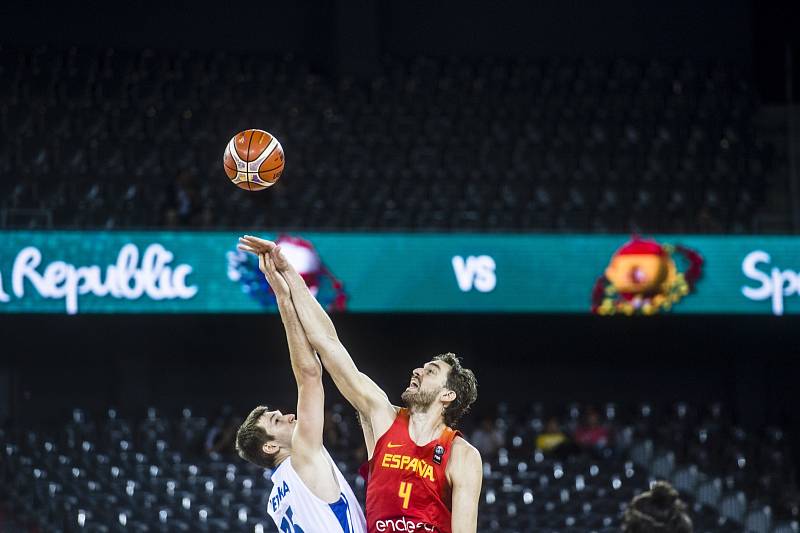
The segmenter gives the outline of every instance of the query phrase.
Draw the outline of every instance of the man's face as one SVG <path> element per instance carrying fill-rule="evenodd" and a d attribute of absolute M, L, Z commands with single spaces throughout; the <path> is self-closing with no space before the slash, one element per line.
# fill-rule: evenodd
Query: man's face
<path fill-rule="evenodd" d="M 438 399 L 441 393 L 444 391 L 448 375 L 451 369 L 451 365 L 439 360 L 426 363 L 423 367 L 414 369 L 408 386 L 402 394 L 401 398 L 408 407 L 414 407 L 425 409 Z"/>
<path fill-rule="evenodd" d="M 267 411 L 259 418 L 258 425 L 264 429 L 268 435 L 273 436 L 274 440 L 268 442 L 265 446 L 270 446 L 270 450 L 264 450 L 268 453 L 273 453 L 277 450 L 273 446 L 284 448 L 290 448 L 292 436 L 296 422 L 296 418 L 294 414 L 282 414 L 281 411 L 275 410 L 273 411 Z"/>

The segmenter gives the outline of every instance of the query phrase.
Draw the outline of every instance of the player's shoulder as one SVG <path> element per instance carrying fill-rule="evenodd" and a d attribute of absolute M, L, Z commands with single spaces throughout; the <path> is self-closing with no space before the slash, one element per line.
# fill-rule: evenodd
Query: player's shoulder
<path fill-rule="evenodd" d="M 454 438 L 452 446 L 452 457 L 469 464 L 473 464 L 476 462 L 482 465 L 481 455 L 478 449 L 461 436 L 459 435 Z"/>
<path fill-rule="evenodd" d="M 403 415 L 408 416 L 408 412 L 407 409 L 392 404 L 388 404 L 384 416 L 386 417 L 386 421 L 391 421 L 392 424 L 398 417 Z"/>
<path fill-rule="evenodd" d="M 291 467 L 295 472 L 314 473 L 318 470 L 327 471 L 327 465 L 333 462 L 331 457 L 323 445 L 318 448 L 304 448 L 293 450 L 291 457 Z"/>
<path fill-rule="evenodd" d="M 391 404 L 387 404 L 386 409 L 368 414 L 357 410 L 357 417 L 360 425 L 363 428 L 374 425 L 376 418 L 378 421 L 379 425 L 385 425 L 388 423 L 386 430 L 393 423 L 397 417 L 404 409 L 400 407 Z"/>
<path fill-rule="evenodd" d="M 458 435 L 453 441 L 451 449 L 451 455 L 447 467 L 447 478 L 452 486 L 474 483 L 479 483 L 478 479 L 482 477 L 482 459 L 479 451 L 462 437 Z"/>

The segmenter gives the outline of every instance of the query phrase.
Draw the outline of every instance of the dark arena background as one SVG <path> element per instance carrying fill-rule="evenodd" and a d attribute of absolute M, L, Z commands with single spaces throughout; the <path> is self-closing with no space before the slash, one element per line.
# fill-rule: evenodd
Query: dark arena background
<path fill-rule="evenodd" d="M 477 531 L 586 533 L 619 531 L 630 500 L 662 479 L 676 487 L 697 532 L 799 533 L 800 400 L 800 236 L 800 48 L 796 5 L 739 0 L 462 2 L 381 1 L 255 2 L 239 6 L 201 2 L 8 2 L 0 8 L 0 486 L 0 532 L 278 532 L 266 510 L 271 473 L 239 459 L 233 447 L 236 430 L 251 409 L 261 403 L 294 412 L 297 393 L 273 294 L 251 259 L 235 250 L 243 233 L 281 239 L 358 365 L 398 403 L 413 370 L 438 353 L 455 351 L 478 376 L 478 400 L 458 427 L 482 453 L 483 475 Z M 235 187 L 226 175 L 222 157 L 232 136 L 251 127 L 271 132 L 283 145 L 287 166 L 275 185 L 258 193 Z M 355 414 L 326 376 L 326 446 L 363 504 L 366 483 L 357 471 L 367 456 Z M 663 525 L 642 531 L 679 531 Z"/>

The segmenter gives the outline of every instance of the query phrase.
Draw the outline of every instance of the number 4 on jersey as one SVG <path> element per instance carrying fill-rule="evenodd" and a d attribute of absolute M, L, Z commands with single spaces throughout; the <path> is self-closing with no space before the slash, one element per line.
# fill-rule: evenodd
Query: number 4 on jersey
<path fill-rule="evenodd" d="M 408 509 L 410 497 L 412 489 L 412 483 L 408 482 L 401 482 L 400 485 L 398 496 L 403 499 L 403 506 L 402 504 L 403 509 Z"/>

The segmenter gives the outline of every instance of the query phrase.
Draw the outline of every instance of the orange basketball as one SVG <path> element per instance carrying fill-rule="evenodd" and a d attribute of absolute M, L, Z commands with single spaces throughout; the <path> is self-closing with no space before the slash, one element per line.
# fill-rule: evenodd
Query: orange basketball
<path fill-rule="evenodd" d="M 266 131 L 255 129 L 248 129 L 234 136 L 227 145 L 223 159 L 223 163 L 225 171 L 230 180 L 240 188 L 251 191 L 257 191 L 265 189 L 273 185 L 281 177 L 285 164 L 284 152 L 280 143 L 276 138 Z"/>

